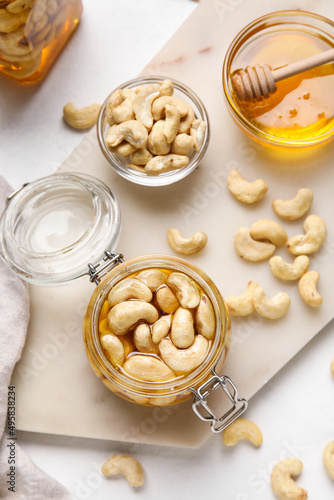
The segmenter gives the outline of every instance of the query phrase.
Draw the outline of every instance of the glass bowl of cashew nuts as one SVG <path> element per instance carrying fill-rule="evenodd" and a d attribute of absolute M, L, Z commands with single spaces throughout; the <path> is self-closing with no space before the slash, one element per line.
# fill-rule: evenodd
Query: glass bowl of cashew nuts
<path fill-rule="evenodd" d="M 191 398 L 194 391 L 209 379 L 213 370 L 220 370 L 224 364 L 230 343 L 230 321 L 229 314 L 218 289 L 209 277 L 196 266 L 180 258 L 164 255 L 147 255 L 133 258 L 117 265 L 96 288 L 89 302 L 84 321 L 84 342 L 89 361 L 95 373 L 108 389 L 127 400 L 141 405 L 154 406 L 163 406 L 180 403 Z"/>
<path fill-rule="evenodd" d="M 203 157 L 208 146 L 210 134 L 208 114 L 201 100 L 189 87 L 175 80 L 170 80 L 163 76 L 138 77 L 126 82 L 115 89 L 106 99 L 101 109 L 97 124 L 97 134 L 102 153 L 118 174 L 135 183 L 148 186 L 159 186 L 171 184 L 187 176 L 196 168 Z"/>

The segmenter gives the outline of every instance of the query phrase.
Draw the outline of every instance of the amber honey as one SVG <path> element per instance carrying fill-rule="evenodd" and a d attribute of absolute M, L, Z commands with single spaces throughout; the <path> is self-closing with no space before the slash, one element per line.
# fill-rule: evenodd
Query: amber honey
<path fill-rule="evenodd" d="M 82 0 L 35 0 L 35 3 L 28 2 L 25 10 L 13 13 L 7 10 L 11 8 L 9 2 L 2 2 L 0 8 L 0 71 L 23 84 L 33 84 L 42 80 L 49 70 L 60 52 L 79 23 L 82 12 Z"/>
<path fill-rule="evenodd" d="M 268 97 L 254 102 L 240 102 L 232 89 L 230 77 L 237 71 L 248 66 L 268 64 L 274 70 L 330 49 L 334 48 L 334 26 L 332 22 L 315 14 L 300 11 L 283 11 L 264 16 L 244 29 L 232 43 L 224 63 L 224 89 L 230 105 L 229 109 L 239 125 L 249 135 L 257 141 L 272 145 L 296 147 L 320 144 L 332 139 L 334 134 L 334 64 L 328 64 L 304 72 L 276 83 L 278 89 Z"/>

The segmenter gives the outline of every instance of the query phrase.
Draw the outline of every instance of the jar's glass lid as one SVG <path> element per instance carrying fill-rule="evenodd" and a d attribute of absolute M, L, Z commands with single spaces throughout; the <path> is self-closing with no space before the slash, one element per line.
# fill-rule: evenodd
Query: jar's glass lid
<path fill-rule="evenodd" d="M 87 275 L 89 262 L 94 265 L 103 259 L 105 251 L 115 250 L 120 233 L 120 212 L 118 202 L 107 186 L 96 178 L 83 174 L 67 174 L 63 173 L 42 178 L 24 186 L 8 199 L 7 206 L 0 220 L 0 253 L 7 266 L 28 282 L 47 286 L 64 284 L 81 278 Z"/>

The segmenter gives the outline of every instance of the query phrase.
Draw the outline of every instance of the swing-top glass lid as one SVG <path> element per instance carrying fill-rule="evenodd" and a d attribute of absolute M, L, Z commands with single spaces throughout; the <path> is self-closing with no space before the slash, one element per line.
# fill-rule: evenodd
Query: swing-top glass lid
<path fill-rule="evenodd" d="M 42 178 L 23 186 L 9 197 L 7 205 L 0 220 L 0 232 L 1 238 L 0 253 L 7 266 L 28 282 L 43 285 L 59 285 L 79 279 L 87 275 L 89 262 L 94 265 L 102 260 L 106 251 L 115 250 L 120 233 L 120 212 L 118 202 L 107 186 L 96 178 L 83 174 L 69 174 L 63 173 Z"/>

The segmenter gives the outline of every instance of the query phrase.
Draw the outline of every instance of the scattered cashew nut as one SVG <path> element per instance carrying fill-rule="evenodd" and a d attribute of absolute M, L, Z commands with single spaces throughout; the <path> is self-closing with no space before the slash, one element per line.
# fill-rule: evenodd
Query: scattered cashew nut
<path fill-rule="evenodd" d="M 108 301 L 110 308 L 117 304 L 123 301 L 131 299 L 139 299 L 148 302 L 152 301 L 152 293 L 145 283 L 138 279 L 134 278 L 128 278 L 122 280 L 113 287 L 109 293 L 108 297 Z"/>
<path fill-rule="evenodd" d="M 189 309 L 185 309 L 181 307 L 176 310 L 173 318 L 171 330 L 171 339 L 174 345 L 179 348 L 186 348 L 190 347 L 193 343 L 195 338 L 194 321 L 193 314 Z"/>
<path fill-rule="evenodd" d="M 287 246 L 288 249 L 292 254 L 297 255 L 308 254 L 313 253 L 320 249 L 320 248 L 326 239 L 327 235 L 327 231 L 325 222 L 322 218 L 316 215 L 309 215 L 305 220 L 303 226 L 305 231 L 305 235 L 297 235 L 292 237 L 288 239 Z"/>
<path fill-rule="evenodd" d="M 300 295 L 305 303 L 312 307 L 316 308 L 321 306 L 323 298 L 318 292 L 316 288 L 317 283 L 320 278 L 320 274 L 316 271 L 308 271 L 301 277 L 298 284 L 298 288 Z"/>
<path fill-rule="evenodd" d="M 277 199 L 273 201 L 273 208 L 276 213 L 281 217 L 288 220 L 295 220 L 301 217 L 308 212 L 311 207 L 313 199 L 313 194 L 311 190 L 307 188 L 299 189 L 295 197 L 291 200 L 287 200 Z"/>
<path fill-rule="evenodd" d="M 239 440 L 244 439 L 250 441 L 253 445 L 258 447 L 263 442 L 263 438 L 262 433 L 258 426 L 250 420 L 242 418 L 239 418 L 232 422 L 229 426 L 223 430 L 222 435 L 225 446 L 234 446 Z"/>
<path fill-rule="evenodd" d="M 186 275 L 182 273 L 176 272 L 172 272 L 167 279 L 167 285 L 175 292 L 176 296 L 180 303 L 183 308 L 191 309 L 197 307 L 200 301 L 200 294 L 196 283 L 192 280 Z"/>
<path fill-rule="evenodd" d="M 249 182 L 241 175 L 237 169 L 234 169 L 229 172 L 227 179 L 228 188 L 231 193 L 235 198 L 244 203 L 251 204 L 256 202 L 263 198 L 268 189 L 267 185 L 263 179 L 259 179 L 253 182 Z"/>
<path fill-rule="evenodd" d="M 236 251 L 240 257 L 248 261 L 257 262 L 265 260 L 272 256 L 276 249 L 276 246 L 271 243 L 265 242 L 256 241 L 251 237 L 249 228 L 244 227 L 239 229 L 235 235 L 234 242 L 235 247 Z"/>
<path fill-rule="evenodd" d="M 280 279 L 289 281 L 298 279 L 308 270 L 309 264 L 309 258 L 305 255 L 297 256 L 292 264 L 285 262 L 281 256 L 275 256 L 271 258 L 269 262 L 270 268 L 273 274 Z"/>
<path fill-rule="evenodd" d="M 96 122 L 100 111 L 101 105 L 99 104 L 93 104 L 81 108 L 77 108 L 73 103 L 67 103 L 63 109 L 63 115 L 65 120 L 72 128 L 79 129 L 87 129 L 92 127 Z"/>
<path fill-rule="evenodd" d="M 334 480 L 334 441 L 331 441 L 325 448 L 323 454 L 323 459 L 324 465 L 329 476 Z"/>
<path fill-rule="evenodd" d="M 306 500 L 308 497 L 308 492 L 297 485 L 292 478 L 293 477 L 299 475 L 303 468 L 302 462 L 296 458 L 288 458 L 277 463 L 274 467 L 271 476 L 271 483 L 274 494 L 281 500 Z"/>
<path fill-rule="evenodd" d="M 157 382 L 169 380 L 175 377 L 175 375 L 170 367 L 163 361 L 153 355 L 145 354 L 135 354 L 128 357 L 123 365 L 124 371 L 130 376 L 136 379 L 153 382 Z"/>
<path fill-rule="evenodd" d="M 125 476 L 129 484 L 134 487 L 138 487 L 142 485 L 144 481 L 144 472 L 142 467 L 140 463 L 133 457 L 128 455 L 122 454 L 118 454 L 109 458 L 103 465 L 100 471 L 106 476 L 112 477 L 116 475 L 121 474 Z"/>
<path fill-rule="evenodd" d="M 111 332 L 117 335 L 125 335 L 138 321 L 143 320 L 153 324 L 158 318 L 158 312 L 154 306 L 147 302 L 136 300 L 138 301 L 128 301 L 120 302 L 110 309 L 108 316 L 108 322 Z"/>
<path fill-rule="evenodd" d="M 290 297 L 284 292 L 279 292 L 270 299 L 266 297 L 265 292 L 263 287 L 257 286 L 253 293 L 253 304 L 256 311 L 262 316 L 269 319 L 276 319 L 280 318 L 286 314 L 290 306 L 291 302 Z"/>
<path fill-rule="evenodd" d="M 249 281 L 247 288 L 243 293 L 238 296 L 231 295 L 226 298 L 225 301 L 230 313 L 235 316 L 245 316 L 253 313 L 255 310 L 253 303 L 253 297 L 254 291 L 259 285 L 254 281 Z"/>
<path fill-rule="evenodd" d="M 181 155 L 169 154 L 164 156 L 156 156 L 149 160 L 145 167 L 145 173 L 148 175 L 154 176 L 174 170 L 180 169 L 188 165 L 189 159 L 186 155 Z"/>
<path fill-rule="evenodd" d="M 162 339 L 159 345 L 160 354 L 165 363 L 175 372 L 178 374 L 185 374 L 192 371 L 202 363 L 207 353 L 209 346 L 208 340 L 202 336 L 196 335 L 193 343 L 188 349 L 178 349 L 169 338 Z"/>
<path fill-rule="evenodd" d="M 276 246 L 280 246 L 285 244 L 288 238 L 287 234 L 285 230 L 281 225 L 276 222 L 272 220 L 266 219 L 261 219 L 252 224 L 250 230 L 250 234 L 253 239 L 258 240 L 268 240 Z"/>
<path fill-rule="evenodd" d="M 171 248 L 176 252 L 185 255 L 191 255 L 200 252 L 205 246 L 207 242 L 207 235 L 203 232 L 197 232 L 193 234 L 191 238 L 183 238 L 180 233 L 177 229 L 172 228 L 167 230 L 167 236 L 168 242 Z"/>

